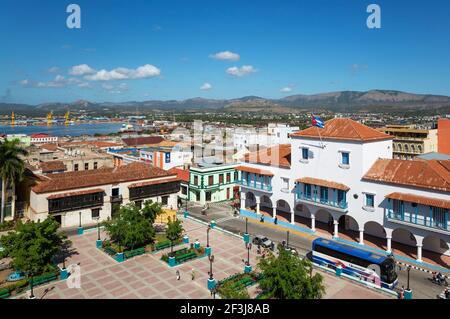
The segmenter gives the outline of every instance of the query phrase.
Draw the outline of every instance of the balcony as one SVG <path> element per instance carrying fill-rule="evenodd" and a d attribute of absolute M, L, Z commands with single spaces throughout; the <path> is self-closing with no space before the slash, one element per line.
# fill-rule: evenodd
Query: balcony
<path fill-rule="evenodd" d="M 110 196 L 110 202 L 113 203 L 122 203 L 123 199 L 122 195 L 112 195 L 114 196 Z"/>
<path fill-rule="evenodd" d="M 49 213 L 59 213 L 77 210 L 81 209 L 92 208 L 103 206 L 103 193 L 96 193 L 92 194 L 76 196 L 71 196 L 55 199 L 49 199 L 48 201 Z"/>
<path fill-rule="evenodd" d="M 390 222 L 417 227 L 422 229 L 434 231 L 439 233 L 448 234 L 450 233 L 450 227 L 448 219 L 448 211 L 446 214 L 445 218 L 436 219 L 433 215 L 429 216 L 426 216 L 412 212 L 398 210 L 398 211 L 391 209 L 387 209 L 386 217 Z"/>
<path fill-rule="evenodd" d="M 244 187 L 260 191 L 267 192 L 272 192 L 272 187 L 271 185 L 266 183 L 258 182 L 247 180 L 239 180 L 238 183 L 238 185 L 240 185 Z"/>
<path fill-rule="evenodd" d="M 321 198 L 317 196 L 314 194 L 311 196 L 306 195 L 302 193 L 300 193 L 296 195 L 296 201 L 309 204 L 313 204 L 317 206 L 325 208 L 329 208 L 345 213 L 348 211 L 348 204 L 345 200 L 337 201 L 330 201 L 329 199 Z"/>

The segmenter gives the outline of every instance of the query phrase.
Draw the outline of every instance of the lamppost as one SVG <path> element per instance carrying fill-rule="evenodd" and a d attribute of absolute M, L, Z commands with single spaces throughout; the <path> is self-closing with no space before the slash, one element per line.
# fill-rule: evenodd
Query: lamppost
<path fill-rule="evenodd" d="M 407 270 L 407 289 L 409 292 L 410 288 L 410 273 L 411 267 L 412 266 L 408 265 Z"/>
<path fill-rule="evenodd" d="M 251 272 L 252 270 L 250 263 L 250 252 L 252 245 L 251 243 L 247 243 L 246 245 L 247 253 L 247 262 L 246 260 L 245 265 L 244 272 L 247 273 Z"/>
<path fill-rule="evenodd" d="M 101 248 L 102 246 L 102 242 L 100 232 L 100 216 L 99 216 L 96 218 L 97 222 L 97 229 L 98 237 L 96 242 L 96 246 L 97 248 Z"/>
<path fill-rule="evenodd" d="M 80 210 L 79 215 L 79 226 L 77 231 L 78 235 L 79 235 L 83 234 L 82 219 L 82 213 Z"/>
<path fill-rule="evenodd" d="M 211 254 L 211 247 L 209 245 L 209 233 L 211 229 L 211 227 L 212 226 L 208 225 L 207 230 L 207 242 L 205 250 L 206 255 L 210 256 Z"/>
<path fill-rule="evenodd" d="M 33 299 L 35 299 L 33 287 L 33 275 L 34 274 L 30 273 L 30 297 L 28 298 Z"/>
<path fill-rule="evenodd" d="M 246 216 L 245 221 L 245 232 L 243 237 L 245 244 L 248 244 L 250 240 L 248 230 L 248 219 Z"/>
<path fill-rule="evenodd" d="M 289 237 L 290 233 L 291 232 L 287 231 L 287 241 L 286 245 L 287 247 L 285 248 L 289 248 Z"/>
<path fill-rule="evenodd" d="M 210 263 L 210 267 L 209 276 L 207 284 L 208 289 L 213 293 L 213 292 L 216 287 L 216 283 L 213 277 L 213 272 L 212 265 L 214 261 L 214 255 L 209 255 L 208 258 Z"/>

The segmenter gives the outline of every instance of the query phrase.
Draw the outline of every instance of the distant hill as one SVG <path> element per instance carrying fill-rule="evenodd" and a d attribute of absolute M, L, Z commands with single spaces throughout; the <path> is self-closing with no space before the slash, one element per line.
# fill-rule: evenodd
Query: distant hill
<path fill-rule="evenodd" d="M 0 114 L 10 114 L 12 110 L 17 113 L 32 116 L 45 115 L 46 112 L 52 111 L 56 114 L 62 114 L 68 110 L 75 111 L 83 110 L 98 113 L 107 114 L 121 112 L 182 111 L 203 111 L 201 110 L 232 112 L 256 112 L 283 113 L 318 109 L 342 112 L 410 112 L 439 111 L 448 112 L 450 108 L 450 97 L 446 96 L 426 94 L 417 94 L 391 90 L 372 90 L 364 92 L 354 91 L 344 91 L 324 93 L 309 95 L 293 95 L 278 99 L 268 99 L 256 96 L 249 96 L 233 99 L 207 99 L 199 97 L 183 100 L 163 100 L 133 101 L 116 103 L 112 102 L 106 102 L 98 103 L 82 100 L 71 103 L 49 103 L 34 105 L 0 103 Z"/>

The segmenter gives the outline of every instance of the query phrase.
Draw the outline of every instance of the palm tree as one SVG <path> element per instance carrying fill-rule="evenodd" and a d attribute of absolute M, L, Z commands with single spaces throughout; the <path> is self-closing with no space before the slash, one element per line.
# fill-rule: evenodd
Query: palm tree
<path fill-rule="evenodd" d="M 16 183 L 21 181 L 23 178 L 25 170 L 25 164 L 21 156 L 25 156 L 29 153 L 25 149 L 20 146 L 20 141 L 16 139 L 12 140 L 5 140 L 4 142 L 0 142 L 0 177 L 2 181 L 2 189 L 0 223 L 3 223 L 5 215 L 6 189 L 9 184 L 12 188 L 12 192 L 13 202 L 15 199 L 15 187 Z"/>

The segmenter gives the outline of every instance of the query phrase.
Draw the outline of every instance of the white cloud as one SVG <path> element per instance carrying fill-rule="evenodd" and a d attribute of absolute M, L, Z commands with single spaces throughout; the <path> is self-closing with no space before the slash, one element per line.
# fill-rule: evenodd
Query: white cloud
<path fill-rule="evenodd" d="M 48 70 L 49 73 L 57 73 L 59 70 L 59 68 L 54 66 L 55 67 L 50 67 Z"/>
<path fill-rule="evenodd" d="M 292 91 L 292 87 L 285 87 L 281 89 L 280 92 L 284 93 L 288 93 Z"/>
<path fill-rule="evenodd" d="M 131 69 L 119 67 L 109 71 L 104 69 L 100 70 L 93 74 L 85 76 L 85 80 L 96 81 L 122 80 L 127 79 L 137 79 L 154 77 L 160 75 L 161 71 L 156 67 L 150 64 L 146 64 L 135 69 Z"/>
<path fill-rule="evenodd" d="M 125 92 L 128 91 L 129 88 L 127 84 L 126 83 L 122 83 L 116 86 L 107 83 L 103 83 L 102 86 L 102 88 L 112 94 L 120 94 Z"/>
<path fill-rule="evenodd" d="M 56 75 L 53 81 L 45 82 L 37 82 L 30 80 L 26 79 L 19 82 L 22 86 L 26 87 L 37 88 L 59 88 L 64 87 L 71 84 L 76 84 L 81 83 L 81 81 L 75 78 L 70 78 L 66 79 L 64 76 L 60 75 Z"/>
<path fill-rule="evenodd" d="M 215 59 L 217 60 L 221 60 L 236 61 L 240 59 L 240 55 L 239 54 L 228 51 L 223 51 L 213 54 L 211 54 L 210 57 Z"/>
<path fill-rule="evenodd" d="M 212 89 L 212 85 L 211 84 L 206 82 L 206 83 L 203 84 L 200 88 L 200 90 L 206 90 L 204 91 L 210 90 Z"/>
<path fill-rule="evenodd" d="M 92 74 L 96 72 L 95 70 L 88 65 L 86 64 L 81 64 L 79 65 L 74 66 L 69 70 L 69 74 L 77 76 L 80 75 Z"/>
<path fill-rule="evenodd" d="M 226 72 L 227 73 L 233 76 L 237 77 L 241 77 L 257 72 L 257 69 L 250 65 L 244 65 L 240 68 L 235 66 L 227 69 Z"/>
<path fill-rule="evenodd" d="M 78 84 L 78 87 L 83 88 L 92 88 L 92 85 L 90 83 L 86 82 L 82 82 Z"/>

